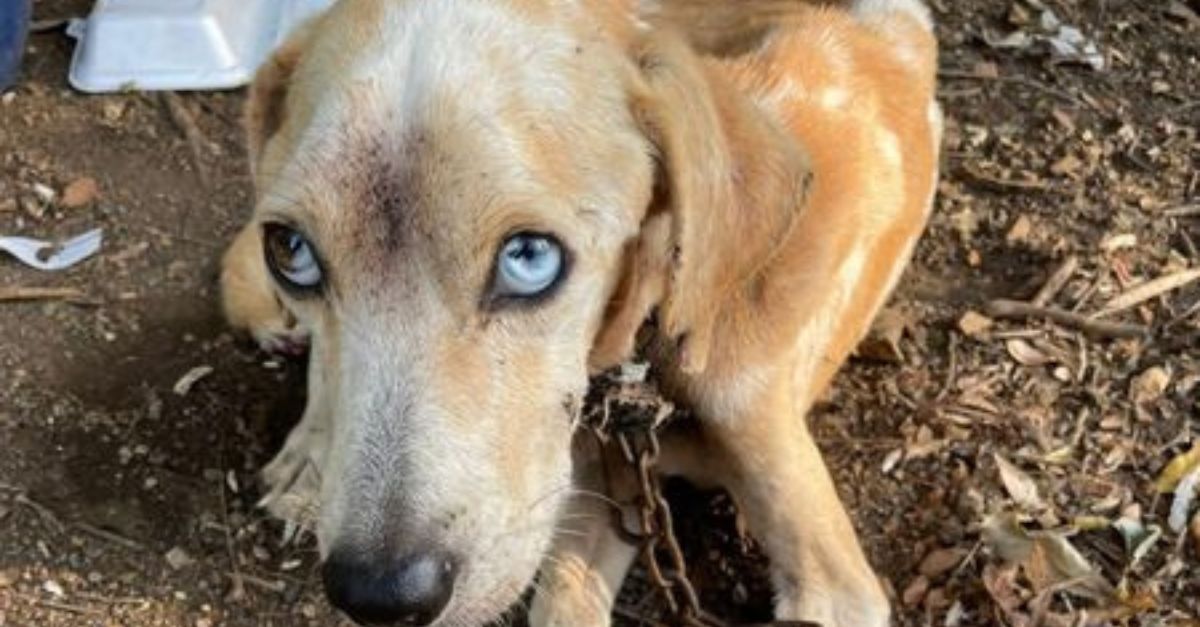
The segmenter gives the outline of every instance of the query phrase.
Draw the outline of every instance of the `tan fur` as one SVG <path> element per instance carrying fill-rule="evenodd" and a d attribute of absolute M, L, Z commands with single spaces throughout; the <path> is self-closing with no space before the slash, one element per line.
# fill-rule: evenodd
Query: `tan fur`
<path fill-rule="evenodd" d="M 638 330 L 654 310 L 658 315 L 651 355 L 669 393 L 697 410 L 697 429 L 668 439 L 663 469 L 729 487 L 770 556 L 779 619 L 812 619 L 833 627 L 885 625 L 889 605 L 860 548 L 803 418 L 887 298 L 927 218 L 936 179 L 941 116 L 933 99 L 936 52 L 926 10 L 915 0 L 860 0 L 835 8 L 772 0 L 723 4 L 710 0 L 552 2 L 548 0 L 345 0 L 287 44 L 261 72 L 251 93 L 248 120 L 260 199 L 255 220 L 227 253 L 224 286 L 230 320 L 270 339 L 292 315 L 314 339 L 306 417 L 266 471 L 268 509 L 293 519 L 318 508 L 321 546 L 408 547 L 406 538 L 423 537 L 459 552 L 470 562 L 439 625 L 481 624 L 514 601 L 547 551 L 531 619 L 534 625 L 603 625 L 632 552 L 615 537 L 596 499 L 596 453 L 570 443 L 588 372 L 628 358 Z M 520 228 L 555 233 L 569 246 L 574 264 L 561 290 L 541 306 L 493 311 L 479 304 L 499 241 Z M 258 229 L 267 220 L 299 225 L 325 258 L 329 284 L 322 297 L 297 300 L 276 289 L 262 266 Z M 724 30 L 699 6 L 739 16 Z"/>

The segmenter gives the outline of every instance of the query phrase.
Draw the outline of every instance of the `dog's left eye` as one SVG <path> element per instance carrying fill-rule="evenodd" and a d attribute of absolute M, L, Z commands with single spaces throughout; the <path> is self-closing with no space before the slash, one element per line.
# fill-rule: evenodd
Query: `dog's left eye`
<path fill-rule="evenodd" d="M 564 265 L 564 254 L 561 245 L 551 236 L 529 233 L 519 233 L 508 238 L 502 245 L 497 257 L 493 293 L 497 297 L 534 297 L 544 293 L 555 284 L 562 273 Z"/>

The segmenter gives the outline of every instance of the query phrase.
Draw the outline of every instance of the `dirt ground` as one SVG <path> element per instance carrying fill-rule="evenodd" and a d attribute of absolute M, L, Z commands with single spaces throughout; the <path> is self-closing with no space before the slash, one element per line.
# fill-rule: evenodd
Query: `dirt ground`
<path fill-rule="evenodd" d="M 930 228 L 876 336 L 844 371 L 811 420 L 871 558 L 891 590 L 900 625 L 1200 625 L 1200 517 L 1172 492 L 1182 476 L 1200 477 L 1200 340 L 1200 284 L 1189 271 L 1200 266 L 1200 2 L 1167 0 L 943 0 L 934 3 L 943 48 L 941 96 L 948 114 L 943 182 Z M 241 92 L 181 95 L 171 100 L 154 94 L 81 96 L 64 82 L 72 45 L 60 31 L 32 36 L 23 83 L 0 98 L 0 233 L 55 237 L 103 226 L 106 239 L 100 255 L 61 274 L 40 273 L 0 257 L 0 291 L 17 286 L 76 287 L 74 297 L 39 302 L 0 301 L 0 626 L 337 625 L 320 596 L 311 544 L 280 546 L 280 526 L 255 510 L 257 470 L 302 410 L 302 365 L 269 358 L 225 330 L 218 312 L 215 281 L 220 248 L 249 211 L 250 191 L 238 121 Z M 705 605 L 730 619 L 768 619 L 769 593 L 753 543 L 739 537 L 728 498 L 675 485 L 670 493 Z M 1100 319 L 1146 332 L 1138 339 L 1031 316 L 1008 318 L 987 305 L 994 299 L 1030 300 L 1072 258 L 1067 280 L 1039 304 L 1086 315 L 1117 308 Z M 1095 42 L 1106 64 L 1103 70 L 1049 58 L 1041 44 L 1006 35 L 1041 33 L 1045 8 Z M 617 608 L 622 624 L 640 624 L 661 605 L 636 573 Z M 86 0 L 38 0 L 38 19 L 82 15 Z M 199 366 L 212 370 L 183 393 L 175 384 Z M 87 194 L 85 177 L 97 182 L 98 195 Z"/>

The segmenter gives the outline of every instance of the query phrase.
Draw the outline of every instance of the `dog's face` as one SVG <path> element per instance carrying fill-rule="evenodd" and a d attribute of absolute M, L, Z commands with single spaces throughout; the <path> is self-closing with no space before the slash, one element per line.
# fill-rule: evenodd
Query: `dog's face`
<path fill-rule="evenodd" d="M 558 511 L 571 492 L 570 441 L 591 365 L 609 365 L 629 352 L 633 334 L 651 308 L 659 304 L 659 331 L 674 347 L 683 370 L 705 369 L 715 319 L 731 287 L 749 284 L 793 221 L 808 175 L 803 155 L 731 90 L 715 90 L 702 64 L 676 37 L 655 44 L 635 31 L 631 8 L 609 0 L 569 2 L 450 0 L 344 0 L 278 50 L 252 85 L 247 120 L 259 199 L 255 221 L 263 233 L 264 255 L 280 300 L 313 335 L 307 411 L 320 413 L 331 432 L 319 435 L 320 514 L 317 526 L 327 590 L 335 604 L 363 622 L 482 624 L 508 607 L 528 584 L 556 533 L 571 533 Z"/>
<path fill-rule="evenodd" d="M 589 351 L 620 272 L 623 249 L 636 233 L 653 189 L 651 150 L 628 108 L 625 82 L 631 65 L 606 42 L 579 34 L 548 10 L 522 11 L 495 2 L 347 0 L 289 44 L 261 74 L 252 92 L 250 123 L 260 200 L 255 219 L 262 228 L 266 260 L 284 305 L 313 333 L 308 410 L 328 412 L 327 457 L 320 465 L 322 506 L 317 529 L 331 593 L 367 622 L 392 619 L 379 596 L 408 594 L 414 623 L 478 624 L 505 609 L 528 584 L 559 526 L 559 506 L 570 493 L 570 439 L 587 383 Z"/>

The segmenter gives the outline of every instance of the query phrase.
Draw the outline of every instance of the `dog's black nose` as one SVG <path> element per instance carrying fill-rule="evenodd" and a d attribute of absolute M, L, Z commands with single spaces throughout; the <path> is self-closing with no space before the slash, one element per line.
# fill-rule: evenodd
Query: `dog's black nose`
<path fill-rule="evenodd" d="M 334 550 L 325 562 L 322 573 L 326 593 L 332 605 L 342 611 L 357 623 L 367 625 L 396 625 L 416 627 L 428 625 L 438 617 L 451 598 L 457 573 L 455 561 L 442 552 L 420 552 L 411 554 L 397 561 L 372 560 Z"/>

